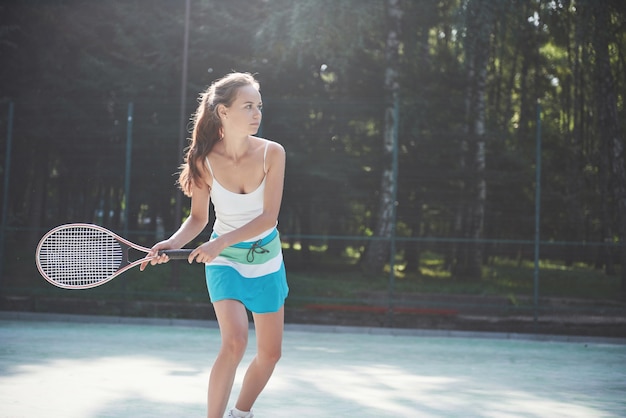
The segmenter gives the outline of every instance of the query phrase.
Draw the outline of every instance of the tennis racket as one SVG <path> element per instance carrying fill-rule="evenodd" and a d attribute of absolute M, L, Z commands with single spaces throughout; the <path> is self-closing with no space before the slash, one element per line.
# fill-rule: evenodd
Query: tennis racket
<path fill-rule="evenodd" d="M 102 227 L 93 224 L 76 223 L 59 226 L 51 230 L 42 237 L 36 249 L 36 262 L 38 270 L 47 281 L 58 287 L 68 289 L 85 289 L 100 286 L 133 267 L 157 257 L 144 257 L 134 261 L 130 260 L 130 251 L 135 250 L 141 253 L 148 253 L 151 249 L 133 243 Z M 172 259 L 187 259 L 192 250 L 169 250 L 159 253 L 168 255 Z"/>

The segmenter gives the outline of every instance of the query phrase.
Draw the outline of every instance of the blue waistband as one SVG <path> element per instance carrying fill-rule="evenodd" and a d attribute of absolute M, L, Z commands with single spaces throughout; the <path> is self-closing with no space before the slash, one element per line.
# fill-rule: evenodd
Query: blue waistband
<path fill-rule="evenodd" d="M 259 246 L 263 246 L 269 243 L 275 239 L 278 235 L 277 228 L 273 228 L 267 235 L 260 239 L 255 241 L 247 241 L 241 242 L 231 246 L 237 248 L 249 249 L 254 245 Z M 217 238 L 218 236 L 214 231 L 211 236 L 211 240 Z"/>

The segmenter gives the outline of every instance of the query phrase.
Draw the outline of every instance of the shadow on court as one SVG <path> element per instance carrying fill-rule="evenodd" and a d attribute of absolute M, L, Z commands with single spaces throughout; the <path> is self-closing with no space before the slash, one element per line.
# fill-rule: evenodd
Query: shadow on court
<path fill-rule="evenodd" d="M 498 334 L 457 334 L 427 331 L 301 326 L 287 326 L 283 354 L 274 376 L 255 406 L 255 417 L 416 417 L 626 417 L 626 340 L 554 338 Z M 0 312 L 0 417 L 127 418 L 181 418 L 205 416 L 206 388 L 210 367 L 219 347 L 219 333 L 215 323 L 206 321 L 174 321 Z M 245 367 L 254 354 L 255 338 L 251 331 L 250 345 L 236 379 L 234 394 L 238 392 Z"/>

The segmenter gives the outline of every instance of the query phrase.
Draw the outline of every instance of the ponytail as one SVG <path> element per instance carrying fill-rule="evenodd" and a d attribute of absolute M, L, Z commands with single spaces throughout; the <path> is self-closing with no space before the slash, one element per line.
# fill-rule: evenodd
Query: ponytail
<path fill-rule="evenodd" d="M 193 126 L 191 141 L 186 151 L 178 181 L 178 185 L 186 196 L 191 197 L 194 184 L 200 188 L 203 175 L 201 168 L 204 164 L 204 160 L 212 150 L 213 146 L 223 138 L 222 122 L 217 112 L 218 105 L 230 106 L 236 97 L 237 90 L 241 87 L 248 85 L 254 85 L 258 90 L 259 84 L 249 73 L 232 73 L 216 81 L 204 92 L 200 95 L 198 107 L 192 118 Z"/>
<path fill-rule="evenodd" d="M 178 182 L 180 188 L 186 196 L 191 197 L 193 185 L 200 186 L 200 182 L 202 178 L 202 173 L 200 169 L 201 162 L 210 152 L 213 147 L 221 138 L 221 122 L 214 107 L 209 104 L 209 92 L 207 91 L 200 96 L 199 105 L 193 116 L 193 126 L 191 143 L 186 152 L 179 177 Z"/>

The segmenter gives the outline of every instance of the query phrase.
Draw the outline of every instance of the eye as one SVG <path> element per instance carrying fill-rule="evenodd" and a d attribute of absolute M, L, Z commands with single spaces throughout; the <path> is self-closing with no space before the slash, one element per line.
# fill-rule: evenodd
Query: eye
<path fill-rule="evenodd" d="M 261 111 L 263 110 L 263 105 L 261 104 L 257 106 L 258 110 Z"/>

